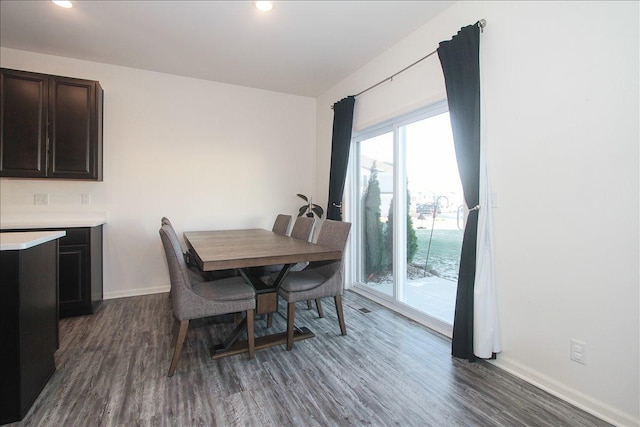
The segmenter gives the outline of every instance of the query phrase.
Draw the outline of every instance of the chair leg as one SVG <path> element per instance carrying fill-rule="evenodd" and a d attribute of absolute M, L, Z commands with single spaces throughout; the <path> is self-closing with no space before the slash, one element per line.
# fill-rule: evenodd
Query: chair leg
<path fill-rule="evenodd" d="M 324 318 L 323 311 L 320 298 L 316 298 L 315 301 L 319 317 L 320 318 Z"/>
<path fill-rule="evenodd" d="M 337 314 L 342 335 L 347 335 L 346 327 L 344 319 L 344 316 L 342 302 L 342 296 L 337 294 L 334 298 Z"/>
<path fill-rule="evenodd" d="M 254 315 L 255 313 L 253 309 L 250 310 L 247 310 L 246 316 L 247 320 L 246 324 L 247 330 L 248 351 L 249 355 L 249 359 L 254 359 L 254 343 L 255 345 L 254 336 Z"/>
<path fill-rule="evenodd" d="M 312 309 L 312 305 L 311 300 L 307 300 L 307 309 L 310 310 Z"/>
<path fill-rule="evenodd" d="M 176 368 L 181 355 L 182 348 L 185 340 L 189 324 L 189 320 L 180 321 L 180 325 L 178 333 L 175 339 L 175 347 L 168 374 L 168 377 L 172 377 Z"/>
<path fill-rule="evenodd" d="M 293 344 L 294 329 L 295 313 L 295 302 L 289 302 L 287 312 L 287 351 L 292 350 Z"/>
<path fill-rule="evenodd" d="M 180 322 L 176 319 L 174 318 L 171 337 L 172 336 L 171 348 L 175 348 L 178 337 L 178 333 L 180 326 Z"/>

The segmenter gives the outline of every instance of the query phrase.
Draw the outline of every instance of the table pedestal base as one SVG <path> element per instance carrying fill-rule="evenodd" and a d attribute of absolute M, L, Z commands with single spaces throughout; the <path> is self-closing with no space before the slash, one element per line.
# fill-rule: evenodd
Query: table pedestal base
<path fill-rule="evenodd" d="M 218 359 L 248 352 L 247 340 L 243 340 L 233 343 L 228 349 L 224 349 L 222 344 L 211 347 L 211 355 L 212 359 Z M 285 332 L 255 338 L 255 350 L 257 350 L 286 344 L 286 332 Z M 295 342 L 315 337 L 315 334 L 305 327 L 295 329 L 293 341 Z"/>

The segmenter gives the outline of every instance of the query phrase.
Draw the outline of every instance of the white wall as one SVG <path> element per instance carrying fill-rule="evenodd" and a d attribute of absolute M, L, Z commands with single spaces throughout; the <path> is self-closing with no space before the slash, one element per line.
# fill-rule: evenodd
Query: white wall
<path fill-rule="evenodd" d="M 332 117 L 330 105 L 383 79 L 435 49 L 439 41 L 450 39 L 461 27 L 485 18 L 488 25 L 481 37 L 486 126 L 492 179 L 499 205 L 494 211 L 496 231 L 497 282 L 504 351 L 499 355 L 496 364 L 620 426 L 639 424 L 640 305 L 639 248 L 639 113 L 639 2 L 460 2 L 318 98 L 317 121 L 318 149 L 318 176 L 316 193 L 326 200 Z M 439 65 L 436 55 L 417 72 L 413 69 L 356 100 L 356 127 L 362 127 L 443 98 L 442 79 L 432 73 Z M 587 366 L 569 360 L 569 340 L 574 338 L 587 343 Z"/>
<path fill-rule="evenodd" d="M 0 179 L 0 203 L 2 212 L 21 212 L 100 211 L 108 214 L 104 238 L 104 291 L 107 298 L 169 290 L 169 278 L 158 233 L 160 218 L 165 215 L 171 219 L 180 235 L 184 230 L 254 227 L 270 228 L 277 213 L 284 212 L 295 215 L 302 202 L 294 195 L 299 192 L 312 194 L 315 183 L 315 99 L 307 98 L 97 63 L 76 60 L 2 48 L 0 52 L 1 67 L 19 69 L 101 81 L 104 91 L 104 182 L 86 182 Z M 33 206 L 33 193 L 50 193 L 50 206 Z M 91 194 L 92 204 L 88 206 L 79 204 L 82 192 Z"/>

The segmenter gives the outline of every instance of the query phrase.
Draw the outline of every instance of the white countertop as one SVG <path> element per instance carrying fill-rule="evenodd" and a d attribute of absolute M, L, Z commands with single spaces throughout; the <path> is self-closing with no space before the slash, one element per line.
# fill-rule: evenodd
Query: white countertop
<path fill-rule="evenodd" d="M 101 225 L 106 223 L 106 215 L 102 213 L 89 212 L 85 213 L 67 213 L 63 212 L 47 213 L 19 213 L 3 213 L 0 217 L 0 230 L 23 229 L 62 228 L 85 227 L 92 227 Z"/>
<path fill-rule="evenodd" d="M 38 232 L 8 232 L 0 233 L 0 251 L 17 250 L 21 250 L 30 248 L 65 236 L 67 232 L 63 231 L 42 231 Z"/>

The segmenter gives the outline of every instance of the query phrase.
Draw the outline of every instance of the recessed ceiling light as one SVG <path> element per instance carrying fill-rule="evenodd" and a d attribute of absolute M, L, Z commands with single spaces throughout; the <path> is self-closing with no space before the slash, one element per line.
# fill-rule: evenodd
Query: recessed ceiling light
<path fill-rule="evenodd" d="M 257 9 L 261 11 L 266 12 L 272 10 L 274 6 L 272 1 L 255 1 L 254 4 Z"/>
<path fill-rule="evenodd" d="M 54 4 L 64 8 L 72 8 L 73 6 L 71 2 L 72 1 L 64 0 L 52 0 Z"/>

